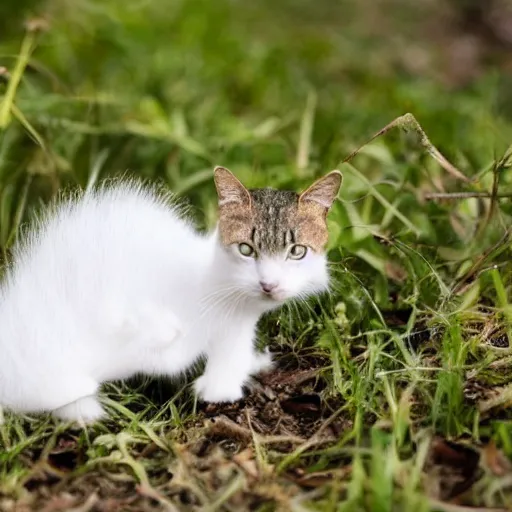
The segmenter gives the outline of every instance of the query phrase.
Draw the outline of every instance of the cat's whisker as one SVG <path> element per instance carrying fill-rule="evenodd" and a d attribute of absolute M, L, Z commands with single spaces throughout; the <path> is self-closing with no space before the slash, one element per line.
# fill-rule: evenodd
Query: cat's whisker
<path fill-rule="evenodd" d="M 206 299 L 212 296 L 213 296 L 224 293 L 233 289 L 239 288 L 239 285 L 238 285 L 234 283 L 231 283 L 227 285 L 216 289 L 209 293 L 204 296 L 203 299 Z"/>
<path fill-rule="evenodd" d="M 228 302 L 233 292 L 222 295 L 209 302 L 209 303 L 202 306 L 199 311 L 199 318 L 203 318 L 207 316 L 216 308 L 222 306 L 223 302 Z"/>
<path fill-rule="evenodd" d="M 288 314 L 289 321 L 290 325 L 294 325 L 295 323 L 300 321 L 301 315 L 301 311 L 298 304 L 302 302 L 298 295 L 291 300 L 286 303 L 286 307 Z"/>
<path fill-rule="evenodd" d="M 209 293 L 200 299 L 199 303 L 207 305 L 213 301 L 214 301 L 220 297 L 224 297 L 229 295 L 232 292 L 240 289 L 240 286 L 235 284 L 231 284 L 228 286 L 226 286 Z"/>
<path fill-rule="evenodd" d="M 239 307 L 242 307 L 244 295 L 243 290 L 239 289 L 232 292 L 229 297 L 229 301 L 225 301 L 227 306 L 216 311 L 216 315 L 210 318 L 210 321 L 218 322 L 218 315 L 221 314 L 221 320 L 218 325 L 224 326 L 228 326 L 229 321 Z"/>
<path fill-rule="evenodd" d="M 238 306 L 238 300 L 237 300 L 241 294 L 240 290 L 239 292 L 234 294 L 233 298 L 228 305 L 228 306 L 224 311 L 224 316 L 221 325 L 227 325 L 231 317 L 232 317 Z"/>
<path fill-rule="evenodd" d="M 219 323 L 219 315 L 225 313 L 231 306 L 233 302 L 236 305 L 240 303 L 239 297 L 243 296 L 243 292 L 239 290 L 233 290 L 228 293 L 218 297 L 215 301 L 210 304 L 201 311 L 200 316 L 201 319 L 205 319 L 209 322 Z"/>
<path fill-rule="evenodd" d="M 225 295 L 226 293 L 231 291 L 235 289 L 239 289 L 239 286 L 235 284 L 230 284 L 230 285 L 217 289 L 202 297 L 199 302 L 202 304 L 203 303 L 207 303 L 214 299 L 220 295 Z"/>
<path fill-rule="evenodd" d="M 210 317 L 210 322 L 213 321 L 218 322 L 218 313 L 225 313 L 226 309 L 230 309 L 232 304 L 236 306 L 243 306 L 244 301 L 240 300 L 245 297 L 244 290 L 238 286 L 232 286 L 227 293 L 225 290 L 224 293 L 216 296 L 214 301 L 201 311 L 200 316 L 202 318 L 208 317 L 211 312 L 215 312 L 215 314 Z"/>
<path fill-rule="evenodd" d="M 297 301 L 307 309 L 315 318 L 317 315 L 315 311 L 310 302 L 311 297 L 310 292 L 309 294 L 307 290 L 298 294 Z"/>
<path fill-rule="evenodd" d="M 200 317 L 203 318 L 208 315 L 211 311 L 215 310 L 217 307 L 222 306 L 223 302 L 230 303 L 233 296 L 235 294 L 239 291 L 239 287 L 233 287 L 229 291 L 225 291 L 221 294 L 218 294 L 214 297 L 212 297 L 210 302 L 205 305 L 204 309 L 200 309 Z"/>

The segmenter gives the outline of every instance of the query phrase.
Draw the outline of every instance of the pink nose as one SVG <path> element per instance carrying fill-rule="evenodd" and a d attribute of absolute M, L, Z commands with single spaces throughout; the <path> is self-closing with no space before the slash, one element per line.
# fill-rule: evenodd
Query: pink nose
<path fill-rule="evenodd" d="M 268 283 L 261 281 L 260 281 L 259 285 L 260 284 L 262 291 L 268 294 L 270 294 L 276 287 L 277 289 L 277 284 L 273 283 Z"/>

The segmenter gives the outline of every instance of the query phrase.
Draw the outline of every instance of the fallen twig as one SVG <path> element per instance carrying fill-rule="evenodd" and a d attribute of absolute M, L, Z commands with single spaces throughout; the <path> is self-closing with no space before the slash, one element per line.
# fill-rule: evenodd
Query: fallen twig
<path fill-rule="evenodd" d="M 231 437 L 239 440 L 243 442 L 250 442 L 254 438 L 261 444 L 272 444 L 286 442 L 297 444 L 301 444 L 305 442 L 305 439 L 297 436 L 289 435 L 263 435 L 251 432 L 251 430 L 238 424 L 227 417 L 222 415 L 215 418 L 215 421 L 210 421 L 208 427 L 208 434 Z"/>

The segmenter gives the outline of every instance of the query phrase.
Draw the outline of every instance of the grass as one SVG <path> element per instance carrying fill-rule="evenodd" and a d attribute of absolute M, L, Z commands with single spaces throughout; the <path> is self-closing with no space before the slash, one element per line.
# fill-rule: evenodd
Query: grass
<path fill-rule="evenodd" d="M 228 407 L 195 404 L 186 383 L 145 382 L 113 383 L 104 389 L 111 419 L 84 432 L 45 418 L 24 418 L 7 413 L 0 431 L 0 510 L 212 510 L 427 511 L 507 510 L 512 506 L 511 348 L 511 226 L 512 98 L 505 69 L 481 66 L 477 76 L 463 81 L 446 61 L 449 45 L 463 36 L 442 2 L 419 2 L 413 10 L 400 0 L 377 4 L 365 0 L 344 2 L 261 2 L 251 5 L 228 0 L 135 1 L 101 0 L 2 2 L 0 69 L 0 245 L 5 262 L 22 225 L 61 188 L 88 187 L 114 174 L 132 173 L 163 183 L 194 205 L 199 226 L 212 227 L 217 216 L 211 169 L 218 164 L 231 168 L 249 187 L 270 186 L 299 190 L 316 177 L 338 167 L 345 174 L 342 192 L 330 215 L 332 292 L 306 307 L 292 307 L 262 320 L 259 340 L 275 351 L 279 370 L 261 380 L 245 401 Z M 397 126 L 364 146 L 348 163 L 347 157 L 389 123 L 410 111 L 425 133 Z M 443 156 L 426 145 L 425 135 Z M 446 27 L 442 37 L 432 26 Z"/>

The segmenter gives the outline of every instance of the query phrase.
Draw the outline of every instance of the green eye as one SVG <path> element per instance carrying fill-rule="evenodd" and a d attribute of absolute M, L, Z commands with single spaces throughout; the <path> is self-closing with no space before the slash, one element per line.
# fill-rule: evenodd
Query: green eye
<path fill-rule="evenodd" d="M 248 257 L 253 257 L 255 256 L 255 252 L 253 248 L 253 247 L 248 244 L 244 243 L 240 243 L 238 246 L 239 251 L 243 256 Z"/>
<path fill-rule="evenodd" d="M 302 245 L 296 244 L 291 247 L 289 251 L 289 258 L 296 260 L 300 260 L 304 258 L 307 252 L 307 247 Z"/>

